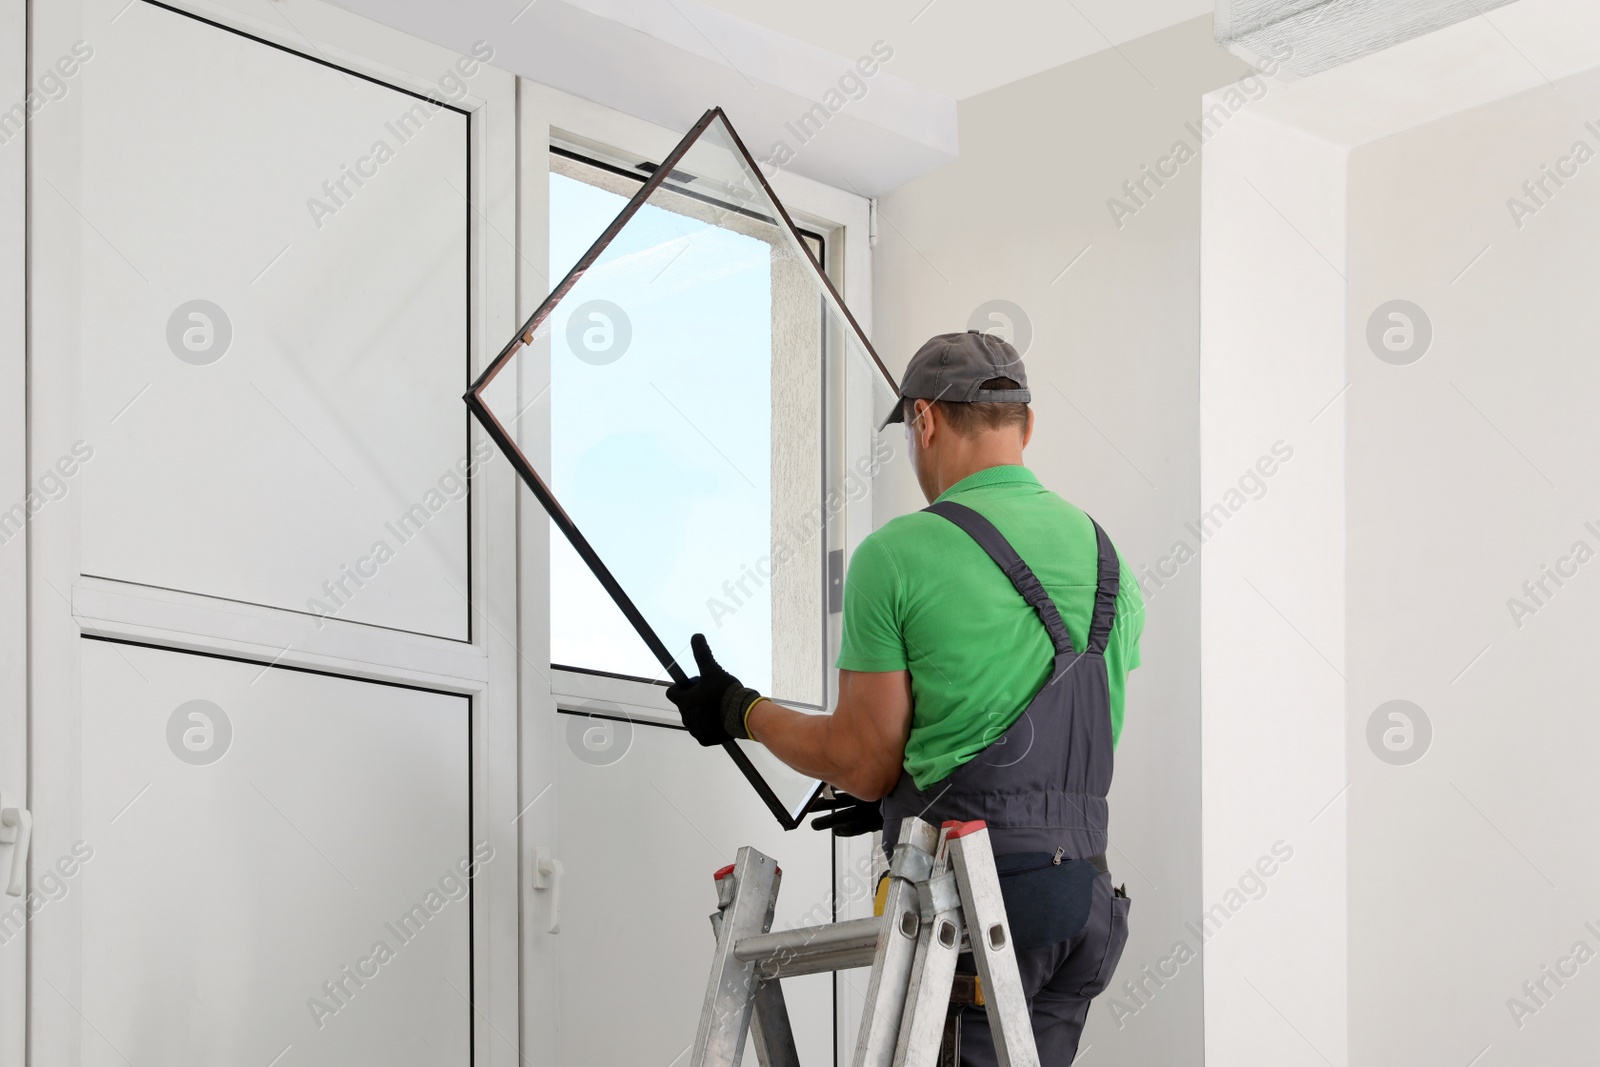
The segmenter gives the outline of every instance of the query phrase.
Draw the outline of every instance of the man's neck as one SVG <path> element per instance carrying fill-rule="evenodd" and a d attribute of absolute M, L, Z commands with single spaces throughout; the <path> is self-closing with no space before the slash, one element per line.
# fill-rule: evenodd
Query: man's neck
<path fill-rule="evenodd" d="M 948 457 L 941 457 L 938 474 L 938 494 L 942 495 L 959 482 L 975 473 L 997 466 L 1012 465 L 1023 466 L 1022 447 L 996 442 L 985 442 L 990 447 L 973 447 Z"/>

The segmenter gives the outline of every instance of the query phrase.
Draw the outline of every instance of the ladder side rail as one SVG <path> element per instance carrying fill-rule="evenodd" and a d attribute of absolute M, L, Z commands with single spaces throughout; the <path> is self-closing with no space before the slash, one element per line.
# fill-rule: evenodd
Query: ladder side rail
<path fill-rule="evenodd" d="M 937 1067 L 948 1014 L 958 957 L 962 949 L 962 918 L 958 884 L 953 870 L 937 872 L 921 889 L 920 903 L 922 923 L 894 1060 L 894 1067 Z"/>
<path fill-rule="evenodd" d="M 939 833 L 932 825 L 918 818 L 907 818 L 901 826 L 901 835 L 890 862 L 890 881 L 884 909 L 883 928 L 867 989 L 852 1067 L 891 1067 L 921 924 L 916 883 L 926 879 L 932 868 Z"/>
<path fill-rule="evenodd" d="M 999 1067 L 1040 1067 L 1032 1025 L 1005 911 L 988 831 L 982 822 L 946 825 L 947 848 L 956 873 L 969 940 L 983 989 L 986 1012 L 994 1040 Z"/>
<path fill-rule="evenodd" d="M 755 996 L 759 982 L 754 963 L 737 959 L 734 948 L 742 938 L 769 931 L 782 874 L 774 861 L 752 847 L 742 847 L 732 868 L 718 872 L 719 911 L 711 917 L 717 941 L 691 1061 L 692 1067 L 738 1067 L 754 1009 Z"/>
<path fill-rule="evenodd" d="M 776 977 L 760 981 L 756 991 L 751 1035 L 760 1067 L 801 1067 L 790 1020 L 780 982 Z"/>

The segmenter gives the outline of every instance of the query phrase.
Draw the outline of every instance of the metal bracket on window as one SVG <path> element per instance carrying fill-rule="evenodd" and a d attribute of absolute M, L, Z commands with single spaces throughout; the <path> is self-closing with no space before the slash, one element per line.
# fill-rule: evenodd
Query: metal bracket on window
<path fill-rule="evenodd" d="M 842 549 L 834 549 L 827 554 L 827 613 L 832 614 L 842 613 L 844 571 L 844 553 Z"/>

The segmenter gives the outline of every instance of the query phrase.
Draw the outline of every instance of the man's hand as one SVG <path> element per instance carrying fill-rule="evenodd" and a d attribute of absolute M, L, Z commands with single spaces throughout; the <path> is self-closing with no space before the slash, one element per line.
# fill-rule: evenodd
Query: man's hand
<path fill-rule="evenodd" d="M 839 837 L 853 837 L 881 830 L 884 823 L 879 800 L 865 801 L 836 790 L 832 800 L 819 800 L 812 808 L 812 812 L 827 811 L 812 821 L 811 825 L 814 830 L 833 830 Z"/>
<path fill-rule="evenodd" d="M 763 698 L 759 693 L 744 686 L 715 660 L 703 634 L 694 634 L 691 644 L 700 675 L 669 687 L 666 695 L 677 707 L 689 732 L 703 746 L 717 746 L 735 738 L 749 738 L 744 719 L 751 706 Z"/>

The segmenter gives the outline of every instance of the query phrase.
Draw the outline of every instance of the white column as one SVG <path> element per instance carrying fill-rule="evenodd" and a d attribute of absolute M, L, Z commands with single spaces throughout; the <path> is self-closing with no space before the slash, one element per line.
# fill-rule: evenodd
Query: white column
<path fill-rule="evenodd" d="M 1206 913 L 1189 933 L 1190 944 L 1204 942 L 1207 1060 L 1216 1063 L 1344 1063 L 1347 1020 L 1346 973 L 1344 487 L 1345 151 L 1292 129 L 1242 113 L 1232 116 L 1204 147 L 1202 164 L 1201 519 L 1189 542 L 1201 544 L 1203 897 Z"/>

